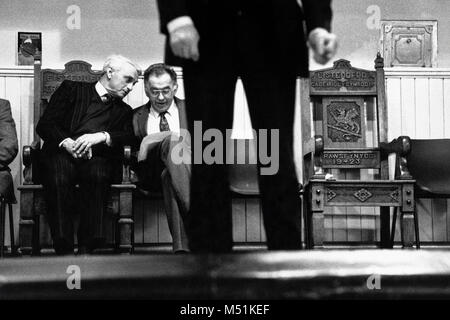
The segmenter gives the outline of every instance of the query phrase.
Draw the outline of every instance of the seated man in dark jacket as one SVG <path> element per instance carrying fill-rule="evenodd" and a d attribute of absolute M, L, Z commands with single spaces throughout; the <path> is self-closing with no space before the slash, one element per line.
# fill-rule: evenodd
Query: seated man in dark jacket
<path fill-rule="evenodd" d="M 177 76 L 174 70 L 163 64 L 155 64 L 147 68 L 144 75 L 145 92 L 149 99 L 147 103 L 134 110 L 133 121 L 134 131 L 139 143 L 139 149 L 138 162 L 135 169 L 139 178 L 139 186 L 144 189 L 158 190 L 162 189 L 167 219 L 173 242 L 173 251 L 178 253 L 188 251 L 188 241 L 185 231 L 183 219 L 189 209 L 190 173 L 190 165 L 181 159 L 173 159 L 176 150 L 182 149 L 185 158 L 190 160 L 191 152 L 190 144 L 187 136 L 187 124 L 185 106 L 183 101 L 175 97 L 178 86 L 177 81 Z"/>
<path fill-rule="evenodd" d="M 43 181 L 48 209 L 48 216 L 54 248 L 57 254 L 73 253 L 74 246 L 72 213 L 76 205 L 74 197 L 75 191 L 74 187 L 78 182 L 80 189 L 80 200 L 82 207 L 78 232 L 79 253 L 89 253 L 104 244 L 103 227 L 103 217 L 110 185 L 119 169 L 124 145 L 131 145 L 134 139 L 132 125 L 132 108 L 121 100 L 133 89 L 141 70 L 136 64 L 122 56 L 116 55 L 108 58 L 104 64 L 102 77 L 95 83 L 64 81 L 51 97 L 49 104 L 37 126 L 36 131 L 44 141 L 42 150 L 44 170 Z"/>
<path fill-rule="evenodd" d="M 18 152 L 18 144 L 15 123 L 12 117 L 10 105 L 9 101 L 0 98 L 0 196 L 10 203 L 15 203 L 16 201 L 14 194 L 13 180 L 8 166 L 15 158 Z"/>

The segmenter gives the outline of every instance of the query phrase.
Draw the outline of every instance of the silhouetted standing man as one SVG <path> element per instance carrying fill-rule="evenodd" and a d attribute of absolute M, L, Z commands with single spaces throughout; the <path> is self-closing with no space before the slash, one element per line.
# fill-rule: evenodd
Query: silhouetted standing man
<path fill-rule="evenodd" d="M 275 175 L 259 175 L 263 214 L 269 249 L 301 249 L 300 201 L 298 195 L 298 184 L 293 159 L 293 124 L 295 104 L 295 85 L 297 76 L 308 77 L 308 59 L 307 38 L 318 62 L 323 63 L 329 60 L 336 50 L 336 37 L 329 33 L 332 13 L 329 0 L 302 0 L 302 7 L 294 0 L 158 0 L 162 32 L 167 35 L 166 52 L 166 64 L 183 66 L 187 113 L 190 132 L 194 132 L 194 121 L 202 121 L 202 129 L 216 128 L 222 131 L 225 138 L 225 130 L 232 127 L 235 84 L 239 76 L 242 80 L 246 94 L 251 118 L 254 129 L 279 129 L 279 170 Z M 192 252 L 229 252 L 232 248 L 231 201 L 226 164 L 207 165 L 203 163 L 192 165 L 191 207 L 186 226 Z M 203 143 L 194 136 L 192 149 L 196 151 L 196 144 Z"/>

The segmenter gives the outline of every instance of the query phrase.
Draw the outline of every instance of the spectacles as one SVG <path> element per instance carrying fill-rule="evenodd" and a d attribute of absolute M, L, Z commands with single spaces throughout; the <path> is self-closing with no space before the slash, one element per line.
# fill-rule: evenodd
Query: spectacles
<path fill-rule="evenodd" d="M 150 95 L 154 97 L 158 97 L 161 94 L 163 94 L 163 96 L 167 96 L 171 94 L 173 92 L 171 88 L 166 88 L 162 89 L 150 89 Z"/>

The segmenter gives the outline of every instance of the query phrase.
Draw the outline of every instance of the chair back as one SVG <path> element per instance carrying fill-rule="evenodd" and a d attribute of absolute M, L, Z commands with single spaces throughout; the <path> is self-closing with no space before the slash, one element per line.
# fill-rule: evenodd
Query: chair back
<path fill-rule="evenodd" d="M 44 112 L 52 95 L 64 80 L 68 80 L 90 82 L 95 82 L 99 80 L 103 71 L 91 70 L 91 64 L 84 61 L 78 60 L 69 61 L 69 62 L 65 64 L 64 69 L 41 69 L 41 63 L 39 60 L 35 60 L 34 69 L 34 124 L 36 125 Z M 38 141 L 38 136 L 35 130 L 35 141 Z"/>
<path fill-rule="evenodd" d="M 333 67 L 310 72 L 308 105 L 302 108 L 306 110 L 302 116 L 303 121 L 312 121 L 310 138 L 303 138 L 304 142 L 303 153 L 314 152 L 313 175 L 317 178 L 322 178 L 326 175 L 324 169 L 330 172 L 343 171 L 360 172 L 364 169 L 378 169 L 377 177 L 384 179 L 388 177 L 387 160 L 380 151 L 379 143 L 387 140 L 387 116 L 385 98 L 383 59 L 379 54 L 375 61 L 375 70 L 366 70 L 353 67 L 349 61 L 342 59 L 335 61 Z"/>
<path fill-rule="evenodd" d="M 450 139 L 411 139 L 411 149 L 410 153 L 406 155 L 407 165 L 410 173 L 416 181 L 416 195 L 419 197 L 450 196 Z"/>

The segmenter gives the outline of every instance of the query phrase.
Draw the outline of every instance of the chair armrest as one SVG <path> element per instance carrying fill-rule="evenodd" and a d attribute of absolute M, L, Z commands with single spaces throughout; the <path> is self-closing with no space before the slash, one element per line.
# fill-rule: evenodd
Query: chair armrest
<path fill-rule="evenodd" d="M 34 141 L 31 145 L 27 145 L 23 146 L 23 150 L 22 155 L 24 168 L 23 171 L 23 175 L 24 179 L 23 184 L 26 185 L 31 185 L 35 183 L 34 179 L 37 177 L 33 177 L 33 169 L 34 165 L 33 165 L 36 161 L 36 157 L 34 156 L 35 152 L 39 150 L 40 148 L 40 142 L 38 141 Z"/>
<path fill-rule="evenodd" d="M 122 175 L 122 184 L 131 184 L 131 174 L 130 170 L 131 160 L 131 146 L 127 145 L 123 147 L 123 161 L 122 168 L 123 166 Z"/>
<path fill-rule="evenodd" d="M 323 169 L 322 158 L 324 150 L 324 143 L 323 136 L 321 135 L 316 135 L 314 138 L 314 173 L 313 178 L 318 179 L 325 179 L 325 172 Z"/>
<path fill-rule="evenodd" d="M 396 158 L 395 177 L 397 179 L 404 180 L 408 180 L 412 179 L 412 177 L 407 166 L 407 161 L 406 157 L 411 151 L 411 141 L 410 137 L 406 136 L 400 136 L 396 139 L 395 139 L 388 143 L 380 143 L 380 150 L 383 155 L 386 155 L 394 153 L 396 154 Z"/>

